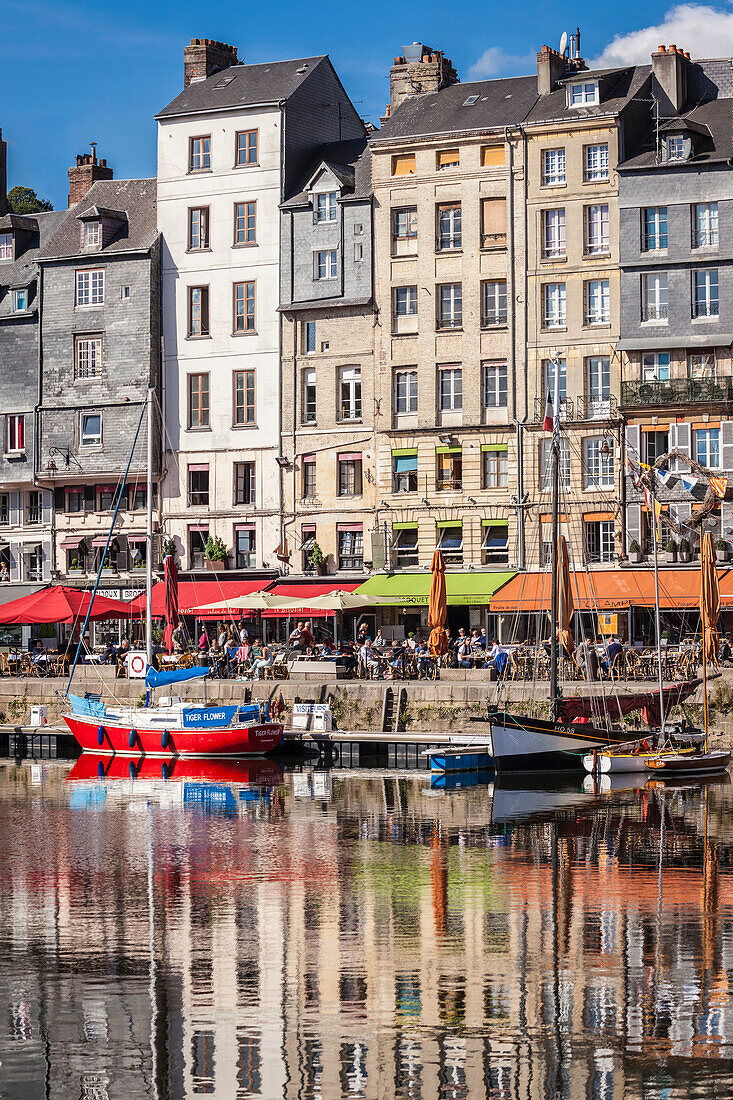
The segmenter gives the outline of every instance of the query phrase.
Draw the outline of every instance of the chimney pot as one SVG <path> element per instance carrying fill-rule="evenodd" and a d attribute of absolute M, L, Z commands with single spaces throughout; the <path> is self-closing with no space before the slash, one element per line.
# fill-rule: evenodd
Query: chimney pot
<path fill-rule="evenodd" d="M 664 45 L 659 45 L 657 51 L 659 53 L 665 53 L 666 51 L 666 46 Z"/>
<path fill-rule="evenodd" d="M 676 44 L 670 44 L 669 47 L 669 52 L 676 52 L 677 49 Z"/>
<path fill-rule="evenodd" d="M 106 159 L 97 160 L 96 156 L 88 153 L 76 155 L 76 164 L 68 170 L 69 185 L 68 206 L 70 207 L 81 201 L 87 194 L 95 182 L 102 180 L 110 180 L 114 178 L 112 168 L 107 165 Z"/>
<path fill-rule="evenodd" d="M 220 69 L 224 69 L 237 64 L 237 48 L 215 40 L 203 39 L 191 39 L 190 45 L 184 48 L 184 89 L 192 83 L 204 80 Z"/>

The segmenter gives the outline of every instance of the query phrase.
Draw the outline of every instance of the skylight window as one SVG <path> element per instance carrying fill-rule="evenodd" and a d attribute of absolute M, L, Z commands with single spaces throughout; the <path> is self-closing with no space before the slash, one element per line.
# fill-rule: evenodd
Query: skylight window
<path fill-rule="evenodd" d="M 226 87 L 234 81 L 235 76 L 234 74 L 223 78 L 217 82 L 214 86 L 214 88 L 222 88 Z"/>
<path fill-rule="evenodd" d="M 475 104 L 479 99 L 479 95 L 471 95 L 464 101 L 463 106 L 471 106 Z"/>

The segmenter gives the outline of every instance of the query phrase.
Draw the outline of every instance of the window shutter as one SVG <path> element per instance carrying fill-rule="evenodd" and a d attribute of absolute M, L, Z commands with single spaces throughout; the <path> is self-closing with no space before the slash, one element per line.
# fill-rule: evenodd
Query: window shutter
<path fill-rule="evenodd" d="M 9 495 L 10 526 L 20 526 L 22 522 L 23 502 L 22 497 L 22 493 L 17 491 L 11 491 Z"/>
<path fill-rule="evenodd" d="M 360 460 L 355 463 L 355 495 L 361 495 L 363 490 L 362 487 L 362 461 Z"/>
<path fill-rule="evenodd" d="M 503 198 L 485 198 L 482 200 L 483 218 L 483 233 L 486 235 L 496 235 L 501 236 L 506 234 L 506 200 Z"/>
<path fill-rule="evenodd" d="M 93 512 L 95 509 L 96 500 L 95 499 L 95 485 L 84 485 L 84 512 Z"/>
<path fill-rule="evenodd" d="M 674 451 L 677 447 L 677 425 L 670 423 L 668 430 L 668 452 Z M 676 472 L 679 466 L 679 462 L 676 458 L 669 465 L 670 470 Z"/>
<path fill-rule="evenodd" d="M 634 540 L 641 546 L 642 537 L 641 524 L 641 505 L 637 504 L 627 505 L 626 512 L 626 536 L 627 544 L 626 549 L 628 553 L 631 544 Z"/>
<path fill-rule="evenodd" d="M 733 539 L 733 503 L 723 501 L 721 504 L 721 536 L 728 540 Z"/>
<path fill-rule="evenodd" d="M 65 508 L 65 495 L 63 487 L 56 487 L 53 491 L 54 499 L 54 505 L 56 512 L 63 512 Z"/>
<path fill-rule="evenodd" d="M 22 580 L 22 573 L 21 569 L 22 561 L 22 557 L 21 552 L 22 548 L 21 544 L 14 542 L 9 543 L 10 573 L 10 579 L 17 581 Z"/>
<path fill-rule="evenodd" d="M 641 457 L 640 427 L 635 425 L 628 425 L 625 432 L 626 452 L 626 457 L 637 463 Z"/>
<path fill-rule="evenodd" d="M 690 424 L 676 424 L 676 449 L 687 455 L 691 454 L 691 428 Z"/>
<path fill-rule="evenodd" d="M 50 541 L 44 541 L 41 546 L 42 556 L 42 577 L 44 581 L 50 580 L 51 576 L 52 545 Z"/>
<path fill-rule="evenodd" d="M 415 154 L 403 154 L 394 156 L 392 162 L 392 176 L 403 176 L 415 173 Z"/>
<path fill-rule="evenodd" d="M 504 166 L 505 162 L 505 148 L 503 144 L 500 145 L 491 145 L 482 147 L 481 156 L 482 167 Z"/>
<path fill-rule="evenodd" d="M 41 490 L 42 506 L 42 520 L 43 524 L 50 524 L 52 519 L 53 503 L 53 495 L 51 491 L 45 490 Z"/>
<path fill-rule="evenodd" d="M 723 469 L 727 471 L 733 471 L 733 421 L 725 420 L 721 424 L 721 458 Z"/>
<path fill-rule="evenodd" d="M 444 167 L 456 163 L 459 159 L 459 154 L 458 150 L 454 149 L 452 150 L 442 151 L 438 153 L 438 167 Z"/>
<path fill-rule="evenodd" d="M 670 504 L 670 513 L 678 524 L 682 525 L 691 515 L 691 503 L 678 503 Z M 690 534 L 689 530 L 685 530 L 684 535 L 690 542 Z"/>

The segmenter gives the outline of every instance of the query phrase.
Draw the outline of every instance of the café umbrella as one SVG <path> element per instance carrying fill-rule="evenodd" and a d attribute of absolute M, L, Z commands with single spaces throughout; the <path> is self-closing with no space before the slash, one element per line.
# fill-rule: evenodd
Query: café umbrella
<path fill-rule="evenodd" d="M 428 641 L 430 651 L 435 657 L 439 657 L 447 651 L 448 641 L 445 629 L 445 625 L 447 618 L 447 598 L 444 560 L 441 550 L 436 548 L 434 552 L 431 564 L 431 581 L 429 597 L 429 616 L 428 621 L 431 631 Z"/>
<path fill-rule="evenodd" d="M 28 624 L 74 624 L 83 621 L 89 610 L 91 593 L 80 589 L 55 584 L 0 606 L 0 621 L 3 625 Z M 96 595 L 89 620 L 128 619 L 129 607 L 125 602 Z"/>
<path fill-rule="evenodd" d="M 178 571 L 172 556 L 166 555 L 164 562 L 165 604 L 165 616 L 164 645 L 168 654 L 172 654 L 174 649 L 173 633 L 178 625 L 179 619 L 178 590 Z"/>
<path fill-rule="evenodd" d="M 574 611 L 574 603 L 570 579 L 569 558 L 566 540 L 564 536 L 560 536 L 558 560 L 558 590 L 560 598 L 559 623 L 559 635 L 561 644 L 565 653 L 569 656 L 573 653 L 575 647 L 571 628 Z"/>

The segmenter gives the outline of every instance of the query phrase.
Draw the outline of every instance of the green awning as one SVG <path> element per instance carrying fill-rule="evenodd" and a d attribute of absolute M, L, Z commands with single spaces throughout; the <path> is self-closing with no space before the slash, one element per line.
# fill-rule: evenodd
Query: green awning
<path fill-rule="evenodd" d="M 482 521 L 482 526 L 486 527 L 497 526 L 508 526 L 508 519 L 492 518 L 487 519 L 485 517 Z"/>
<path fill-rule="evenodd" d="M 391 453 L 393 458 L 394 457 L 416 456 L 418 452 L 417 446 L 412 448 L 403 448 L 393 449 Z"/>
<path fill-rule="evenodd" d="M 400 521 L 392 523 L 392 531 L 399 530 L 416 529 L 418 526 L 418 521 L 417 520 L 413 521 Z"/>
<path fill-rule="evenodd" d="M 435 448 L 436 454 L 462 454 L 462 445 L 456 446 L 439 446 Z"/>
<path fill-rule="evenodd" d="M 480 449 L 484 452 L 503 452 L 508 451 L 508 443 L 493 443 L 491 444 L 482 444 Z"/>
<path fill-rule="evenodd" d="M 451 519 L 449 520 L 440 520 L 436 521 L 436 527 L 439 529 L 458 528 L 462 528 L 462 520 L 458 519 Z"/>
<path fill-rule="evenodd" d="M 378 605 L 389 605 L 422 606 L 428 604 L 431 576 L 429 571 L 416 574 L 376 574 L 357 589 L 358 594 L 368 596 Z M 516 576 L 515 572 L 493 572 L 446 572 L 447 604 L 452 605 L 485 605 L 495 593 Z"/>

